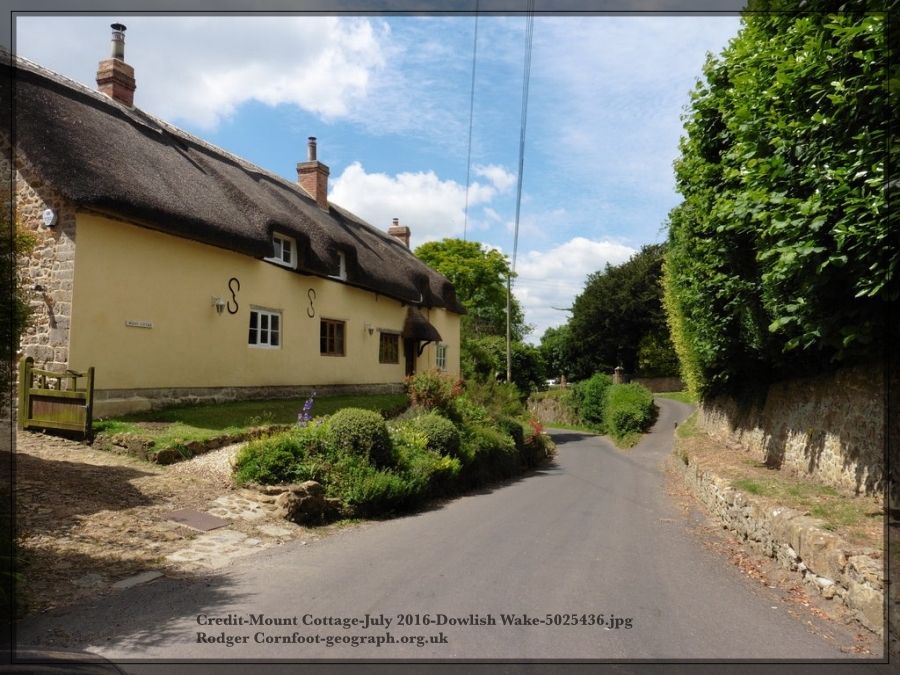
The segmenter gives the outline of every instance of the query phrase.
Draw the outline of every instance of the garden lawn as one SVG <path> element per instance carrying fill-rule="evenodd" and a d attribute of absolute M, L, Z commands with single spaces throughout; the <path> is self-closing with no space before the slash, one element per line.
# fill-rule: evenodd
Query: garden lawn
<path fill-rule="evenodd" d="M 115 418 L 93 421 L 94 435 L 134 434 L 153 442 L 153 447 L 157 450 L 186 442 L 202 441 L 226 434 L 237 435 L 262 426 L 282 426 L 296 424 L 308 399 L 291 399 L 237 401 L 218 404 L 176 407 L 152 411 L 137 412 Z M 344 408 L 362 408 L 381 412 L 405 407 L 409 403 L 406 394 L 382 394 L 378 395 L 350 395 L 314 398 L 309 414 L 312 418 L 330 415 Z"/>

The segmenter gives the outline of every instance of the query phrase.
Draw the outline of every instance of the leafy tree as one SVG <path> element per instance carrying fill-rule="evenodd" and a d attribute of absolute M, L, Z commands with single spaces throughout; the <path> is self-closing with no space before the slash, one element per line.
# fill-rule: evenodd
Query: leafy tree
<path fill-rule="evenodd" d="M 524 342 L 511 342 L 511 363 L 512 383 L 522 392 L 527 393 L 544 388 L 546 366 L 540 351 L 536 348 Z M 498 336 L 488 336 L 470 340 L 470 353 L 477 353 L 481 359 L 480 379 L 490 378 L 501 381 L 506 379 L 506 339 Z"/>
<path fill-rule="evenodd" d="M 454 285 L 457 296 L 469 312 L 462 317 L 462 333 L 468 337 L 495 335 L 505 336 L 507 332 L 506 318 L 507 306 L 507 277 L 512 274 L 507 257 L 499 251 L 485 248 L 481 243 L 448 238 L 440 241 L 426 243 L 416 248 L 415 255 L 424 262 L 448 278 Z M 514 296 L 511 300 L 511 334 L 513 340 L 520 341 L 532 330 L 524 321 L 524 313 Z"/>
<path fill-rule="evenodd" d="M 563 376 L 569 379 L 577 369 L 576 360 L 576 350 L 573 342 L 570 325 L 566 324 L 559 327 L 552 327 L 547 329 L 542 336 L 539 348 L 546 367 L 545 374 L 547 378 L 556 378 Z"/>
<path fill-rule="evenodd" d="M 645 335 L 639 345 L 637 356 L 638 361 L 637 372 L 643 377 L 664 377 L 677 376 L 679 372 L 679 364 L 676 352 L 670 336 L 668 330 L 662 330 Z"/>
<path fill-rule="evenodd" d="M 661 273 L 665 244 L 654 244 L 645 246 L 628 261 L 620 266 L 606 265 L 604 270 L 589 275 L 584 291 L 575 299 L 569 324 L 572 342 L 575 346 L 575 358 L 571 361 L 578 365 L 578 379 L 589 376 L 594 372 L 611 372 L 619 364 L 628 372 L 636 371 L 638 350 L 642 339 L 649 334 L 668 331 L 662 303 Z"/>
<path fill-rule="evenodd" d="M 860 11 L 852 1 L 839 13 L 797 11 L 829 9 L 831 3 L 773 0 L 756 6 L 783 11 L 744 14 L 741 31 L 719 58 L 709 56 L 693 97 L 676 166 L 677 186 L 685 200 L 670 213 L 665 305 L 685 377 L 702 396 L 746 384 L 747 378 L 767 379 L 775 369 L 787 373 L 819 372 L 834 362 L 871 358 L 882 353 L 888 305 L 899 298 L 895 279 L 898 251 L 890 245 L 890 230 L 897 230 L 896 213 L 888 212 L 888 193 L 900 185 L 887 171 L 897 161 L 896 133 L 888 128 L 900 81 L 898 65 L 890 66 L 885 15 Z"/>

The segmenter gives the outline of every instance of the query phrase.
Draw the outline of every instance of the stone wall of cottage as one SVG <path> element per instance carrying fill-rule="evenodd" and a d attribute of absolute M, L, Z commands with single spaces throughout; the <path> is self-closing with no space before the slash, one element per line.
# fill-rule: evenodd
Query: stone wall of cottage
<path fill-rule="evenodd" d="M 729 397 L 705 401 L 698 412 L 698 427 L 724 442 L 737 444 L 750 451 L 758 461 L 786 470 L 803 474 L 848 493 L 884 494 L 889 486 L 885 468 L 886 434 L 886 374 L 882 363 L 846 368 L 831 374 L 777 383 L 769 388 L 764 402 L 756 405 L 742 405 Z"/>
<path fill-rule="evenodd" d="M 69 335 L 74 278 L 76 213 L 74 207 L 32 175 L 25 163 L 17 161 L 15 169 L 16 201 L 17 216 L 23 227 L 34 234 L 37 240 L 31 255 L 22 259 L 20 265 L 26 288 L 30 289 L 32 311 L 30 325 L 21 339 L 20 348 L 22 356 L 34 357 L 36 367 L 61 373 L 68 368 Z M 43 224 L 43 214 L 48 208 L 56 214 L 56 222 L 51 228 Z"/>

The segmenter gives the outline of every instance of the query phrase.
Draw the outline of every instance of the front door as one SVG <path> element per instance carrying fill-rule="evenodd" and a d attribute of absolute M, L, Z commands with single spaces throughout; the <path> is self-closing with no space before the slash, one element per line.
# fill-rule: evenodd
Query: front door
<path fill-rule="evenodd" d="M 417 348 L 417 341 L 406 337 L 404 340 L 405 364 L 405 375 L 408 377 L 415 373 L 415 368 Z"/>

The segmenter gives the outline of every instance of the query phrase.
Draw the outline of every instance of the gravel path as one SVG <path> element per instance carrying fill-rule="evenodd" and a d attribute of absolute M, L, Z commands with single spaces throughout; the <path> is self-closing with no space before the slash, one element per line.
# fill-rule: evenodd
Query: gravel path
<path fill-rule="evenodd" d="M 182 475 L 205 479 L 221 484 L 231 485 L 232 463 L 238 452 L 243 447 L 244 443 L 235 443 L 194 457 L 189 460 L 170 465 L 171 472 Z"/>

